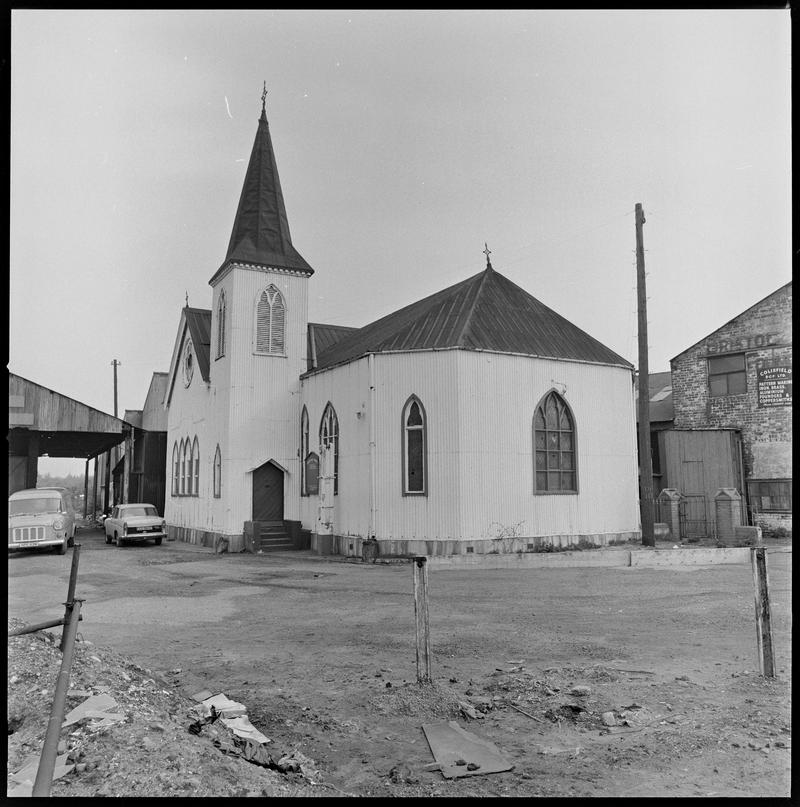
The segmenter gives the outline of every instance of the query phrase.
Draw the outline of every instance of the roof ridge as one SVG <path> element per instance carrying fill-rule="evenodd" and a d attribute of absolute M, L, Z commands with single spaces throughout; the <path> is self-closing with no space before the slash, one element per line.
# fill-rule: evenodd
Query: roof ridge
<path fill-rule="evenodd" d="M 456 344 L 460 346 L 464 346 L 464 340 L 467 334 L 471 330 L 472 321 L 481 293 L 487 282 L 487 278 L 495 272 L 489 263 L 484 270 L 478 283 L 474 298 L 471 304 L 460 333 L 456 339 Z"/>

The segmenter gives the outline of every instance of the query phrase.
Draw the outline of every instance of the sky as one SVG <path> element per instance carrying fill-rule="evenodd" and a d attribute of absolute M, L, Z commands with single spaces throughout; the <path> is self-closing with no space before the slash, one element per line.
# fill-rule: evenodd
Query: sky
<path fill-rule="evenodd" d="M 11 184 L 8 370 L 107 413 L 114 413 L 113 359 L 118 361 L 118 411 L 142 409 L 153 372 L 169 370 L 182 305 L 211 308 L 210 279 L 223 262 L 259 117 L 263 82 L 268 88 L 266 108 L 294 245 L 315 270 L 309 289 L 309 319 L 357 327 L 482 271 L 487 243 L 494 269 L 637 366 L 635 204 L 643 204 L 650 372 L 668 371 L 670 359 L 791 280 L 790 12 L 784 9 L 694 10 L 245 10 L 14 10 L 11 19 Z M 83 460 L 41 460 L 41 471 L 83 473 Z"/>

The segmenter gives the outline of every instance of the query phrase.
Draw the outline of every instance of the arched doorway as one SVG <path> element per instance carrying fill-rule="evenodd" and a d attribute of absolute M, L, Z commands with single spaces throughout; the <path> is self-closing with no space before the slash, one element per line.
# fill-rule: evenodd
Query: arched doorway
<path fill-rule="evenodd" d="M 284 513 L 284 472 L 269 460 L 263 465 L 257 468 L 253 472 L 252 521 L 282 521 Z"/>

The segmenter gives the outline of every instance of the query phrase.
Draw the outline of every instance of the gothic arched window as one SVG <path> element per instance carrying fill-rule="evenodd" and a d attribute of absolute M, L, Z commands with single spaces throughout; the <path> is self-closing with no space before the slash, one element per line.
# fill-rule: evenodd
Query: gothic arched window
<path fill-rule="evenodd" d="M 267 289 L 262 292 L 258 300 L 256 316 L 256 340 L 255 353 L 285 355 L 285 304 L 282 294 L 274 285 L 270 285 Z"/>
<path fill-rule="evenodd" d="M 226 301 L 224 289 L 220 294 L 217 311 L 217 349 L 216 358 L 220 358 L 225 355 L 226 316 Z"/>
<path fill-rule="evenodd" d="M 403 443 L 402 452 L 403 474 L 403 495 L 427 495 L 426 467 L 427 451 L 426 417 L 424 408 L 420 400 L 413 394 L 406 403 L 402 411 L 402 425 Z"/>
<path fill-rule="evenodd" d="M 177 496 L 179 493 L 179 450 L 177 441 L 173 445 L 172 460 L 172 483 L 171 490 L 172 496 Z"/>
<path fill-rule="evenodd" d="M 192 447 L 192 457 L 193 461 L 192 476 L 192 495 L 199 496 L 199 474 L 200 456 L 198 440 L 195 435 Z"/>
<path fill-rule="evenodd" d="M 187 445 L 185 440 L 182 440 L 180 446 L 180 482 L 179 495 L 185 495 L 186 491 L 186 473 Z"/>
<path fill-rule="evenodd" d="M 192 471 L 193 465 L 193 447 L 187 437 L 186 444 L 186 464 L 185 468 L 186 484 L 185 494 L 189 496 L 193 495 L 193 488 L 192 483 L 193 475 Z"/>
<path fill-rule="evenodd" d="M 301 415 L 300 433 L 300 461 L 301 483 L 301 496 L 305 496 L 309 495 L 307 484 L 307 472 L 306 465 L 309 452 L 309 422 L 308 411 L 304 404 Z"/>
<path fill-rule="evenodd" d="M 536 408 L 533 426 L 534 436 L 534 493 L 577 493 L 576 439 L 574 419 L 566 402 L 557 392 L 551 391 L 542 400 Z"/>
<path fill-rule="evenodd" d="M 320 446 L 332 447 L 334 458 L 334 495 L 338 494 L 338 472 L 339 438 L 338 419 L 332 405 L 328 403 L 324 411 L 320 427 Z"/>
<path fill-rule="evenodd" d="M 217 444 L 213 462 L 213 495 L 216 499 L 221 497 L 221 453 L 219 445 Z"/>

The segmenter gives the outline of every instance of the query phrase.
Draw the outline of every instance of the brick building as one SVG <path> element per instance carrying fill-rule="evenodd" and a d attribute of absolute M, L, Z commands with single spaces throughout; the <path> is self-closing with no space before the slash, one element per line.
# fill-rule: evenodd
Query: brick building
<path fill-rule="evenodd" d="M 789 282 L 675 357 L 671 361 L 672 398 L 675 430 L 733 429 L 741 435 L 741 461 L 744 478 L 743 490 L 749 521 L 767 530 L 782 526 L 791 532 L 792 510 L 792 461 L 792 330 L 791 326 L 792 286 Z"/>

